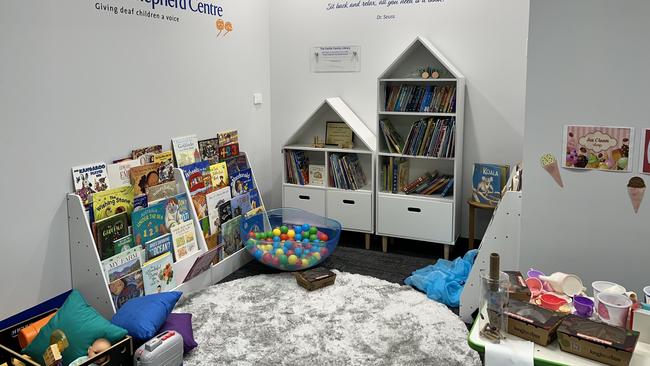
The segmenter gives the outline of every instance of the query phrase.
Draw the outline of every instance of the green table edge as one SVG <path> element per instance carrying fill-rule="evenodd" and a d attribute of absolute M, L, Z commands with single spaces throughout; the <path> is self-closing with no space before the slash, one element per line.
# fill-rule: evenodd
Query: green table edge
<path fill-rule="evenodd" d="M 568 365 L 536 357 L 534 357 L 534 365 L 541 366 L 568 366 Z M 484 354 L 485 350 L 484 346 L 476 343 L 472 342 L 471 338 L 468 334 L 468 343 L 471 348 L 479 353 Z M 478 316 L 474 321 L 470 331 L 470 335 L 474 330 L 474 328 L 478 322 Z"/>

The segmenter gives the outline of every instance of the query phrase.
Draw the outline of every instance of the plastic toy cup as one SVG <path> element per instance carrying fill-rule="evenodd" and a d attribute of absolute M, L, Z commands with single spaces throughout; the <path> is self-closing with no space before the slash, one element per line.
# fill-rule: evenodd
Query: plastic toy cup
<path fill-rule="evenodd" d="M 567 301 L 566 300 L 555 295 L 550 293 L 546 293 L 541 295 L 540 299 L 541 303 L 541 306 L 547 309 L 554 311 L 558 311 L 561 306 L 567 303 Z"/>
<path fill-rule="evenodd" d="M 525 280 L 525 282 L 527 286 L 531 292 L 531 296 L 534 298 L 540 295 L 540 294 L 543 290 L 543 285 L 542 281 L 535 277 L 530 277 Z"/>
<path fill-rule="evenodd" d="M 590 298 L 583 296 L 578 295 L 573 298 L 573 304 L 576 311 L 576 315 L 585 318 L 590 318 L 593 313 L 594 302 Z"/>
<path fill-rule="evenodd" d="M 530 278 L 538 278 L 545 275 L 544 273 L 538 270 L 531 268 L 530 268 L 527 273 L 527 277 Z"/>
<path fill-rule="evenodd" d="M 625 288 L 615 283 L 607 281 L 596 281 L 592 282 L 592 286 L 594 298 L 595 308 L 598 309 L 599 305 L 598 295 L 602 292 L 613 294 L 618 294 L 622 295 L 626 292 Z"/>
<path fill-rule="evenodd" d="M 650 286 L 647 286 L 643 288 L 643 290 L 645 297 L 645 302 L 646 304 L 650 304 Z"/>
<path fill-rule="evenodd" d="M 625 327 L 627 320 L 629 309 L 633 303 L 627 296 L 619 294 L 614 294 L 602 292 L 597 295 L 598 301 L 598 306 L 597 311 L 599 316 L 602 321 L 608 324 L 620 327 Z"/>

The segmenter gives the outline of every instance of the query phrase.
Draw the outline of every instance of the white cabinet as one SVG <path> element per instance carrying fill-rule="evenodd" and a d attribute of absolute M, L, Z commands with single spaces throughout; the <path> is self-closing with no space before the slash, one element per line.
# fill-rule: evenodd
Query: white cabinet
<path fill-rule="evenodd" d="M 325 199 L 325 190 L 318 188 L 311 188 L 299 186 L 284 186 L 284 207 L 287 207 L 300 209 L 322 216 L 326 216 Z"/>
<path fill-rule="evenodd" d="M 345 230 L 363 231 L 365 232 L 372 231 L 373 226 L 372 218 L 373 220 L 373 197 L 372 192 L 362 192 L 339 190 L 331 190 L 327 192 L 327 202 L 326 206 L 327 216 L 340 222 Z"/>
<path fill-rule="evenodd" d="M 377 234 L 382 235 L 403 237 L 411 239 L 441 243 L 447 243 L 453 241 L 453 219 L 454 205 L 452 201 L 446 202 L 431 200 L 425 200 L 407 197 L 394 197 L 380 194 L 377 199 Z"/>

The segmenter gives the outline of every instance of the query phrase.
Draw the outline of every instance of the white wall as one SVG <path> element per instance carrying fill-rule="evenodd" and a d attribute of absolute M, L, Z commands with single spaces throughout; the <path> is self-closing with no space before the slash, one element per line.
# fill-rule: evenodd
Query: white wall
<path fill-rule="evenodd" d="M 473 162 L 506 162 L 512 164 L 521 160 L 524 111 L 525 77 L 525 52 L 528 22 L 528 1 L 514 0 L 485 1 L 481 0 L 451 0 L 439 3 L 418 4 L 407 6 L 399 5 L 389 8 L 363 8 L 325 11 L 329 0 L 274 0 L 271 10 L 271 68 L 273 137 L 272 142 L 274 205 L 281 206 L 281 181 L 282 171 L 281 148 L 285 142 L 325 97 L 338 96 L 343 98 L 372 131 L 376 132 L 377 78 L 417 35 L 422 35 L 433 43 L 467 78 L 465 126 L 464 185 L 465 198 L 469 198 Z M 361 73 L 324 74 L 310 73 L 309 52 L 311 47 L 321 45 L 360 45 Z M 396 15 L 396 20 L 378 22 L 377 15 Z M 467 231 L 467 208 L 463 206 L 463 237 Z"/>
<path fill-rule="evenodd" d="M 647 20 L 650 13 L 650 3 L 645 0 L 606 1 L 602 0 L 535 0 L 531 2 L 528 60 L 527 104 L 524 149 L 524 187 L 522 219 L 521 269 L 534 265 L 548 272 L 565 271 L 579 274 L 589 289 L 592 281 L 605 279 L 618 282 L 632 290 L 640 291 L 643 285 L 649 285 L 648 266 L 650 251 L 648 246 L 650 211 L 647 198 L 635 216 L 625 189 L 629 178 L 637 173 L 579 172 L 561 169 L 565 189 L 560 189 L 540 166 L 539 159 L 542 153 L 553 152 L 559 160 L 562 149 L 563 125 L 568 124 L 598 124 L 637 127 L 650 127 L 648 108 L 650 77 L 650 49 L 646 48 L 650 25 Z M 637 171 L 639 149 L 634 149 L 633 167 Z M 647 185 L 650 176 L 644 176 Z"/>
<path fill-rule="evenodd" d="M 165 14 L 175 14 L 181 18 L 180 24 L 131 16 L 107 14 L 94 9 L 95 1 L 12 0 L 4 2 L 0 17 L 0 46 L 3 51 L 0 66 L 0 169 L 4 173 L 0 195 L 5 209 L 0 212 L 1 251 L 0 258 L 0 320 L 68 290 L 70 286 L 67 216 L 64 198 L 72 189 L 70 168 L 74 165 L 123 157 L 134 147 L 160 143 L 167 147 L 171 137 L 195 133 L 202 137 L 213 136 L 218 130 L 239 128 L 242 149 L 248 150 L 262 192 L 267 196 L 271 191 L 269 81 L 269 1 L 220 0 L 225 19 L 234 22 L 234 32 L 217 40 L 214 17 L 177 10 L 159 10 Z M 102 0 L 104 4 L 146 9 L 146 3 L 132 0 Z M 258 108 L 251 103 L 253 92 L 263 92 L 267 103 Z"/>

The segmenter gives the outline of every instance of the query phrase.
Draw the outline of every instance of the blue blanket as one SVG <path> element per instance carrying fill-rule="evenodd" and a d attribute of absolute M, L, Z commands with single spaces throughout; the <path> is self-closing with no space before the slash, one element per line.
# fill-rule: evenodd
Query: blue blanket
<path fill-rule="evenodd" d="M 460 257 L 452 261 L 441 259 L 434 264 L 415 271 L 405 280 L 405 284 L 416 288 L 426 293 L 428 298 L 445 304 L 451 307 L 459 307 L 462 290 L 479 250 L 474 249 L 467 252 L 462 258 Z"/>

